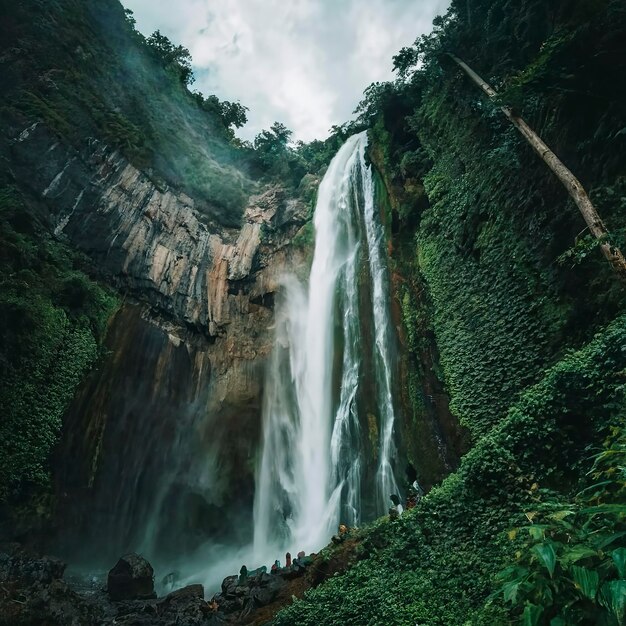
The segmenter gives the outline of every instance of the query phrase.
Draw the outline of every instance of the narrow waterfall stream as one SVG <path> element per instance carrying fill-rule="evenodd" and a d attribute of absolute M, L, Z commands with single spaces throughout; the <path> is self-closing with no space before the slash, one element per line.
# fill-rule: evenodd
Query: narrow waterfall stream
<path fill-rule="evenodd" d="M 315 250 L 307 289 L 292 276 L 285 279 L 284 297 L 276 313 L 276 342 L 268 375 L 264 402 L 262 456 L 258 470 L 254 510 L 254 537 L 255 559 L 265 561 L 280 549 L 316 551 L 328 541 L 339 523 L 354 525 L 387 511 L 389 495 L 398 491 L 393 470 L 395 417 L 392 396 L 392 334 L 388 280 L 383 251 L 383 230 L 375 203 L 372 172 L 365 159 L 367 136 L 365 132 L 350 137 L 333 159 L 320 186 L 314 218 Z"/>

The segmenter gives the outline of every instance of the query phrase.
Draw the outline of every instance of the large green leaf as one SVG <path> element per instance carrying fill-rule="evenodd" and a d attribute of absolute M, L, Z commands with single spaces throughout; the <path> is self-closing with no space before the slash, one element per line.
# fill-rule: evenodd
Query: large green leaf
<path fill-rule="evenodd" d="M 626 548 L 618 548 L 611 553 L 611 556 L 615 564 L 619 574 L 619 578 L 626 578 Z"/>
<path fill-rule="evenodd" d="M 603 549 L 612 544 L 616 540 L 622 537 L 626 536 L 626 531 L 621 531 L 611 535 L 607 537 L 602 538 L 602 540 L 597 543 L 598 549 Z"/>
<path fill-rule="evenodd" d="M 553 576 L 556 563 L 556 555 L 551 543 L 542 543 L 534 546 L 533 551 L 537 556 L 542 564 L 546 567 L 551 577 Z"/>
<path fill-rule="evenodd" d="M 517 597 L 519 590 L 520 586 L 522 585 L 522 581 L 516 581 L 512 582 L 509 582 L 502 586 L 502 590 L 505 602 L 509 602 L 514 605 L 515 605 L 517 601 Z"/>
<path fill-rule="evenodd" d="M 540 618 L 543 612 L 543 607 L 539 606 L 529 603 L 527 603 L 523 612 L 521 620 L 522 626 L 537 626 Z"/>
<path fill-rule="evenodd" d="M 626 580 L 612 580 L 603 584 L 601 590 L 601 598 L 602 604 L 608 608 L 615 616 L 620 626 L 624 623 L 624 616 L 626 608 Z"/>
<path fill-rule="evenodd" d="M 567 549 L 559 559 L 563 566 L 567 567 L 573 563 L 586 558 L 597 555 L 596 551 L 583 545 L 574 545 L 571 549 Z"/>
<path fill-rule="evenodd" d="M 572 576 L 576 586 L 585 596 L 591 600 L 595 600 L 599 584 L 599 576 L 596 571 L 574 565 L 571 569 Z"/>
<path fill-rule="evenodd" d="M 568 626 L 566 621 L 561 617 L 556 617 L 550 620 L 550 626 Z"/>

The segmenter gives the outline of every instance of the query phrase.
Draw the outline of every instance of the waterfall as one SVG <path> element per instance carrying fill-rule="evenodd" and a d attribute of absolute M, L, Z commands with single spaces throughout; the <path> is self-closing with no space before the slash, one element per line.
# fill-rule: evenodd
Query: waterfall
<path fill-rule="evenodd" d="M 276 316 L 276 343 L 268 372 L 264 401 L 262 456 L 258 469 L 254 511 L 255 522 L 254 541 L 256 558 L 263 561 L 280 549 L 315 551 L 327 542 L 340 522 L 355 526 L 365 518 L 385 513 L 389 504 L 389 495 L 398 491 L 392 468 L 395 454 L 392 386 L 393 370 L 389 288 L 383 248 L 383 230 L 375 203 L 372 172 L 365 159 L 367 139 L 365 131 L 348 139 L 333 159 L 321 183 L 314 216 L 315 248 L 307 290 L 295 277 L 286 277 Z"/>

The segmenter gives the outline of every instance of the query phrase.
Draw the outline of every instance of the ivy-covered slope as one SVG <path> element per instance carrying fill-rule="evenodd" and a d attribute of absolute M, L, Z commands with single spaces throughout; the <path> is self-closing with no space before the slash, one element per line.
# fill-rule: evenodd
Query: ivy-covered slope
<path fill-rule="evenodd" d="M 397 295 L 412 346 L 434 337 L 439 359 L 436 371 L 450 398 L 450 408 L 469 432 L 472 446 L 456 471 L 398 522 L 382 521 L 371 529 L 369 547 L 349 572 L 320 586 L 277 617 L 275 624 L 421 624 L 425 625 L 504 624 L 521 619 L 524 624 L 624 624 L 625 572 L 620 564 L 625 546 L 623 455 L 611 455 L 608 483 L 576 498 L 575 494 L 596 481 L 589 456 L 597 453 L 614 425 L 624 434 L 626 346 L 625 291 L 586 232 L 583 218 L 558 181 L 501 113 L 445 55 L 450 51 L 465 61 L 500 91 L 501 101 L 514 106 L 582 181 L 617 243 L 623 242 L 626 223 L 626 67 L 626 8 L 621 1 L 562 1 L 455 0 L 447 17 L 436 19 L 434 32 L 395 58 L 400 80 L 368 89 L 361 111 L 372 127 L 372 159 L 381 174 L 393 208 L 391 245 L 395 268 L 418 285 L 419 301 L 401 283 Z M 530 524 L 530 533 L 513 529 Z"/>
<path fill-rule="evenodd" d="M 9 503 L 17 510 L 34 495 L 46 498 L 49 491 L 50 470 L 49 458 L 60 432 L 62 418 L 80 382 L 100 356 L 108 319 L 117 308 L 118 299 L 114 293 L 89 278 L 90 266 L 86 259 L 53 238 L 40 218 L 30 212 L 15 188 L 5 183 L 0 189 L 0 413 L 0 505 Z M 10 508 L 8 519 L 0 515 L 2 522 L 15 522 Z M 48 507 L 42 502 L 40 513 L 45 513 Z M 26 515 L 38 517 L 33 509 Z"/>

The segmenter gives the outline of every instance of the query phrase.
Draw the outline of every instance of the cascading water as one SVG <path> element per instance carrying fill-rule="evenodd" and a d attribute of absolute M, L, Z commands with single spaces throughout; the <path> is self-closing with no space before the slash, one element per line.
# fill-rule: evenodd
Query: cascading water
<path fill-rule="evenodd" d="M 268 376 L 264 403 L 263 454 L 257 474 L 254 545 L 259 562 L 285 548 L 316 550 L 326 543 L 339 522 L 358 525 L 367 509 L 372 517 L 386 511 L 389 495 L 398 491 L 393 472 L 395 418 L 392 397 L 392 338 L 387 276 L 383 252 L 383 230 L 376 210 L 372 172 L 365 160 L 366 132 L 349 138 L 333 159 L 320 186 L 314 220 L 316 240 L 308 291 L 292 276 L 285 280 L 284 299 L 278 310 L 276 321 L 276 344 Z"/>

